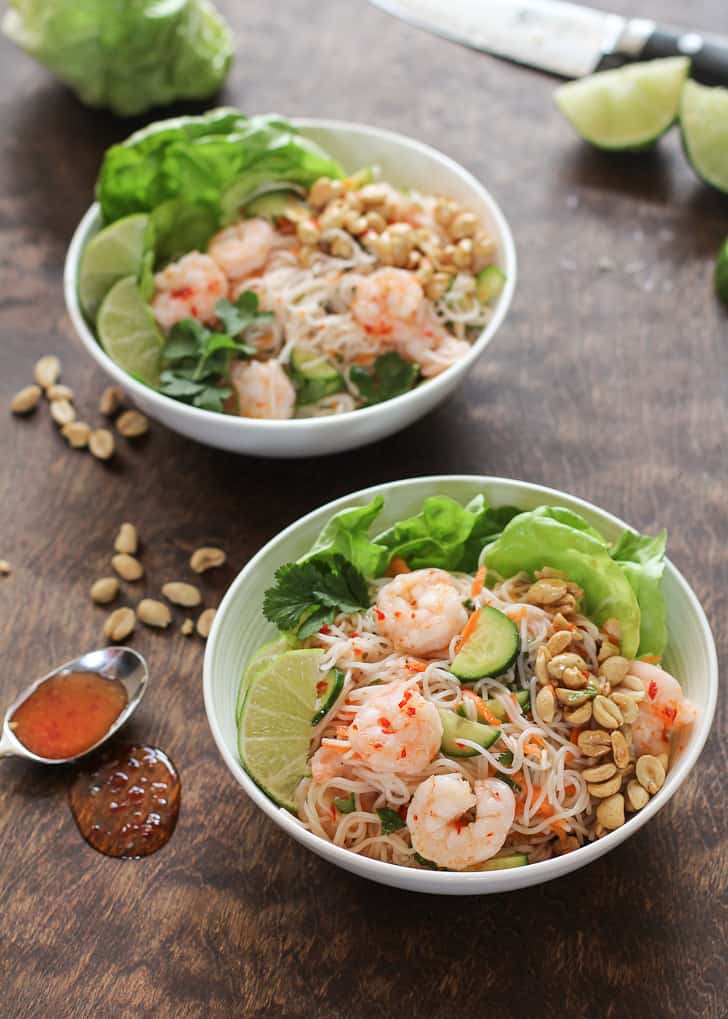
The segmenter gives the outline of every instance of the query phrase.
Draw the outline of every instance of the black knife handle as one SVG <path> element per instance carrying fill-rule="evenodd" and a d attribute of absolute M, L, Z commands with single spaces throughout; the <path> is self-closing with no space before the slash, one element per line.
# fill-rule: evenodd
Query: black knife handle
<path fill-rule="evenodd" d="M 690 76 L 697 81 L 710 86 L 720 85 L 728 87 L 728 38 L 724 44 L 719 40 L 703 37 L 699 32 L 681 32 L 664 28 L 656 28 L 647 39 L 638 59 L 644 60 L 682 55 L 691 58 Z"/>

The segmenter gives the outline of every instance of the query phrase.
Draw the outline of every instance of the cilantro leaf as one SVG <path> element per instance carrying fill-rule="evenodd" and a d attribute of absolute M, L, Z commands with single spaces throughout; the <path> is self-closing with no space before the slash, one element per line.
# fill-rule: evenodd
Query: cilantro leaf
<path fill-rule="evenodd" d="M 226 299 L 220 299 L 215 306 L 216 313 L 223 325 L 225 332 L 232 337 L 237 337 L 251 326 L 272 319 L 272 313 L 258 311 L 259 302 L 258 295 L 253 291 L 243 291 L 234 303 Z"/>
<path fill-rule="evenodd" d="M 395 352 L 390 352 L 377 357 L 372 368 L 355 365 L 350 369 L 350 380 L 358 389 L 362 399 L 369 405 L 385 401 L 410 390 L 414 385 L 419 374 L 419 367 L 404 360 Z"/>
<path fill-rule="evenodd" d="M 353 792 L 346 798 L 334 798 L 333 803 L 337 810 L 341 813 L 352 813 L 356 808 L 355 798 Z"/>
<path fill-rule="evenodd" d="M 405 822 L 397 811 L 384 807 L 386 808 L 379 808 L 376 812 L 380 818 L 382 834 L 387 835 L 399 830 L 405 826 Z"/>
<path fill-rule="evenodd" d="M 273 585 L 264 593 L 263 612 L 267 619 L 277 625 L 279 629 L 296 631 L 301 638 L 316 632 L 326 622 L 331 622 L 338 612 L 353 612 L 369 606 L 367 582 L 361 573 L 341 555 L 335 555 L 325 561 L 315 560 L 299 563 L 289 563 L 282 566 L 276 571 Z"/>

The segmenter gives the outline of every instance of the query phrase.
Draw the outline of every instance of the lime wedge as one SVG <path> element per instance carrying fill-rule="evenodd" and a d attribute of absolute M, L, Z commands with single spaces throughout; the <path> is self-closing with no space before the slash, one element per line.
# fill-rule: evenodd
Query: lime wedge
<path fill-rule="evenodd" d="M 306 772 L 317 693 L 316 687 L 323 677 L 319 667 L 324 653 L 320 649 L 290 651 L 274 659 L 268 668 L 254 673 L 244 703 L 239 725 L 238 746 L 243 765 L 255 782 L 279 805 L 295 811 L 293 800 L 296 787 Z"/>
<path fill-rule="evenodd" d="M 239 722 L 246 693 L 253 680 L 254 676 L 260 671 L 268 667 L 273 659 L 290 650 L 296 645 L 296 639 L 290 635 L 281 635 L 258 648 L 252 656 L 242 675 L 237 697 L 236 710 L 236 724 Z"/>
<path fill-rule="evenodd" d="M 728 306 L 728 239 L 726 239 L 716 261 L 714 277 L 715 289 L 717 294 L 724 303 Z"/>
<path fill-rule="evenodd" d="M 105 298 L 99 311 L 97 327 L 99 340 L 103 348 L 116 363 L 125 370 L 150 386 L 158 386 L 160 352 L 165 340 L 155 321 L 149 305 L 143 299 L 135 278 L 131 276 L 120 280 L 114 285 Z"/>
<path fill-rule="evenodd" d="M 687 157 L 696 173 L 706 182 L 724 193 L 728 193 L 728 89 L 720 87 L 707 87 L 688 80 L 683 90 L 680 107 L 680 120 L 683 143 Z"/>
<path fill-rule="evenodd" d="M 613 70 L 599 72 L 562 86 L 554 94 L 559 108 L 581 137 L 599 148 L 614 150 L 643 148 L 655 142 L 675 122 L 678 112 L 681 91 L 689 70 L 689 60 L 684 57 L 673 57 L 633 64 Z"/>
<path fill-rule="evenodd" d="M 118 280 L 128 276 L 139 277 L 145 252 L 150 246 L 151 236 L 149 215 L 135 214 L 119 220 L 102 230 L 92 238 L 83 251 L 80 263 L 78 288 L 81 305 L 85 315 L 93 321 L 106 294 Z"/>

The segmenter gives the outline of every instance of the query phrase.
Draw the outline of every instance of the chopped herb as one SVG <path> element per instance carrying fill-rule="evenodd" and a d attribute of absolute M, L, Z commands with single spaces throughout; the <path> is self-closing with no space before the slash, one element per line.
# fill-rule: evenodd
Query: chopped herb
<path fill-rule="evenodd" d="M 164 367 L 160 379 L 160 393 L 207 410 L 222 411 L 224 403 L 233 391 L 226 383 L 231 360 L 235 357 L 247 357 L 255 353 L 255 349 L 242 341 L 242 336 L 248 328 L 270 318 L 270 314 L 258 312 L 258 298 L 253 292 L 245 291 L 234 304 L 226 300 L 219 300 L 216 305 L 216 312 L 226 331 L 222 332 L 209 329 L 194 318 L 188 318 L 174 324 L 162 353 Z"/>
<path fill-rule="evenodd" d="M 513 762 L 514 756 L 512 751 L 509 749 L 504 751 L 498 755 L 497 759 L 502 765 L 507 766 L 511 766 Z"/>
<path fill-rule="evenodd" d="M 345 814 L 353 812 L 356 808 L 355 798 L 353 792 L 348 798 L 334 798 L 333 802 L 335 807 L 340 813 Z"/>
<path fill-rule="evenodd" d="M 510 776 L 502 772 L 496 771 L 495 776 L 508 785 L 516 792 L 521 792 L 521 786 Z M 499 754 L 497 759 L 503 766 L 508 767 L 512 765 L 514 757 L 512 750 L 506 750 Z"/>
<path fill-rule="evenodd" d="M 568 694 L 567 699 L 569 703 L 580 701 L 583 696 L 590 698 L 594 698 L 598 692 L 597 688 L 593 684 L 588 684 L 586 687 L 580 690 L 574 690 Z"/>
<path fill-rule="evenodd" d="M 425 858 L 416 852 L 414 855 L 414 860 L 421 866 L 427 869 L 434 870 L 440 870 L 440 868 L 433 862 Z"/>
<path fill-rule="evenodd" d="M 419 374 L 419 367 L 403 359 L 395 352 L 390 352 L 377 357 L 372 368 L 355 365 L 350 369 L 350 380 L 357 388 L 366 406 L 385 401 L 409 391 L 414 386 Z"/>
<path fill-rule="evenodd" d="M 300 640 L 315 633 L 325 624 L 332 622 L 339 612 L 351 613 L 369 606 L 369 596 L 366 580 L 360 572 L 341 555 L 336 554 L 326 560 L 310 560 L 300 563 L 285 564 L 276 571 L 273 585 L 264 593 L 263 612 L 266 618 L 284 631 L 295 631 Z"/>
<path fill-rule="evenodd" d="M 399 813 L 389 808 L 379 808 L 376 812 L 380 818 L 382 834 L 387 835 L 399 830 L 405 826 L 405 822 Z"/>

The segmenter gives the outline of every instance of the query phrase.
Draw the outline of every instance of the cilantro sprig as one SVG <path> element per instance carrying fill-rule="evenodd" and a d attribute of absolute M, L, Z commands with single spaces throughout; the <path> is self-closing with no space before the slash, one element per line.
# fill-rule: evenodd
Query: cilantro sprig
<path fill-rule="evenodd" d="M 285 564 L 276 571 L 273 585 L 264 593 L 263 612 L 266 618 L 284 631 L 294 631 L 301 640 L 315 633 L 326 623 L 331 623 L 339 612 L 350 613 L 369 606 L 369 596 L 367 583 L 363 575 L 341 555 L 337 554 L 325 559 Z"/>
<path fill-rule="evenodd" d="M 380 819 L 382 835 L 387 835 L 399 830 L 405 826 L 405 822 L 397 811 L 386 807 L 380 808 L 376 811 Z"/>
<path fill-rule="evenodd" d="M 419 374 L 418 366 L 404 360 L 395 352 L 388 352 L 377 357 L 371 369 L 356 365 L 350 369 L 350 380 L 357 388 L 366 405 L 370 405 L 385 401 L 408 391 L 414 386 Z"/>
<path fill-rule="evenodd" d="M 160 379 L 160 393 L 207 410 L 222 411 L 224 402 L 233 390 L 226 384 L 231 360 L 235 357 L 248 357 L 256 353 L 255 348 L 244 342 L 244 336 L 249 329 L 271 319 L 271 313 L 258 311 L 258 297 L 253 291 L 244 291 L 234 304 L 224 299 L 218 300 L 215 309 L 223 330 L 210 330 L 194 318 L 187 318 L 174 325 L 162 353 L 164 367 Z"/>

